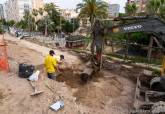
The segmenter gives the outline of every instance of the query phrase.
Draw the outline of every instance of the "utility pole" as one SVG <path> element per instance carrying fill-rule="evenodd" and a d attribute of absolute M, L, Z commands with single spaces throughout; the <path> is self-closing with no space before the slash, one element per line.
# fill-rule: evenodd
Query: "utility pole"
<path fill-rule="evenodd" d="M 60 11 L 60 32 L 61 30 L 61 9 Z"/>
<path fill-rule="evenodd" d="M 72 19 L 73 21 L 73 36 L 74 34 L 74 18 Z"/>

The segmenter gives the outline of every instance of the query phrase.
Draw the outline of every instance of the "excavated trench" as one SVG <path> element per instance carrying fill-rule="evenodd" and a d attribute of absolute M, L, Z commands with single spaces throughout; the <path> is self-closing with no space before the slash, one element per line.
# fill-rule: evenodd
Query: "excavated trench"
<path fill-rule="evenodd" d="M 101 72 L 94 75 L 92 79 L 88 80 L 88 82 L 84 84 L 81 80 L 80 75 L 79 73 L 74 73 L 74 70 L 66 70 L 59 76 L 58 76 L 56 80 L 60 82 L 64 82 L 71 88 L 76 90 L 73 94 L 74 97 L 76 97 L 76 102 L 82 104 L 86 106 L 98 108 L 103 108 L 106 102 L 111 98 L 115 98 L 119 96 L 120 96 L 123 91 L 123 85 L 119 80 L 118 78 L 114 77 L 108 79 L 104 77 L 103 73 L 101 73 Z"/>
<path fill-rule="evenodd" d="M 89 107 L 94 108 L 99 108 L 103 109 L 106 103 L 109 102 L 110 99 L 117 99 L 124 96 L 121 94 L 129 92 L 130 91 L 129 96 L 131 100 L 127 101 L 130 102 L 124 101 L 126 105 L 131 103 L 130 108 L 132 107 L 134 92 L 136 82 L 137 78 L 144 69 L 140 67 L 135 66 L 131 66 L 130 68 L 123 66 L 123 63 L 117 62 L 115 61 L 111 63 L 108 62 L 104 63 L 104 70 L 101 72 L 91 76 L 86 84 L 82 83 L 80 73 L 82 73 L 76 70 L 76 69 L 72 69 L 64 71 L 61 75 L 57 77 L 57 81 L 61 82 L 65 82 L 69 87 L 75 90 L 73 94 L 74 97 L 76 97 L 76 101 L 78 104 L 82 104 Z M 113 102 L 118 106 L 119 105 L 120 107 L 121 103 L 117 104 L 115 103 L 119 101 L 118 100 Z M 104 72 L 108 72 L 108 75 L 105 76 Z M 123 80 L 123 77 L 125 81 L 121 81 L 121 77 Z M 125 89 L 128 86 L 129 89 Z M 129 83 L 134 83 L 130 85 L 129 84 Z M 131 90 L 129 90 L 130 89 L 131 87 Z"/>

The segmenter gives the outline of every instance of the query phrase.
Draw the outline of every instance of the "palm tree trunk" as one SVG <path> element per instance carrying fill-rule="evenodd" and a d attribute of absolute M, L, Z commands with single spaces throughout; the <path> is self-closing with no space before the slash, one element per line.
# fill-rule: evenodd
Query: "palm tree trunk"
<path fill-rule="evenodd" d="M 46 23 L 45 28 L 45 36 L 47 36 L 47 30 L 48 28 Z"/>

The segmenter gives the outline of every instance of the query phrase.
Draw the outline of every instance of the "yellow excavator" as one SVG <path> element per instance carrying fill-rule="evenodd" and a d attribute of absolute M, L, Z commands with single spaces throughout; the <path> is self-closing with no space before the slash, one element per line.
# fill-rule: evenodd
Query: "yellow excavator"
<path fill-rule="evenodd" d="M 84 70 L 81 75 L 81 80 L 85 82 L 87 81 L 89 77 L 91 77 L 92 74 L 97 72 L 97 71 L 101 70 L 102 66 L 102 53 L 105 41 L 103 37 L 105 36 L 103 35 L 110 34 L 124 33 L 126 34 L 138 32 L 143 32 L 149 34 L 155 41 L 164 54 L 165 53 L 165 49 L 163 45 L 162 45 L 165 41 L 165 22 L 160 19 L 156 17 L 144 16 L 139 16 L 135 17 L 122 17 L 114 19 L 114 21 L 118 21 L 133 20 L 133 22 L 128 24 L 120 25 L 109 27 L 103 27 L 100 20 L 96 20 L 94 25 L 92 29 L 92 36 L 93 38 L 91 46 L 91 66 L 93 67 L 88 67 L 85 69 Z M 163 57 L 161 72 L 161 75 L 164 75 L 165 69 L 165 57 Z"/>
<path fill-rule="evenodd" d="M 107 34 L 118 33 L 125 33 L 125 34 L 137 32 L 143 32 L 151 35 L 151 36 L 156 43 L 162 51 L 164 54 L 165 52 L 164 44 L 165 40 L 165 22 L 160 19 L 155 17 L 143 16 L 139 17 L 129 17 L 117 18 L 115 19 L 116 21 L 121 20 L 134 20 L 132 23 L 121 25 L 110 27 L 105 27 L 107 28 L 102 27 L 101 22 L 98 20 L 96 21 L 92 30 L 92 35 L 93 39 L 91 47 L 91 67 L 87 67 L 83 72 L 81 76 L 82 81 L 87 81 L 90 76 L 94 73 L 97 73 L 102 67 L 102 53 L 104 45 L 104 40 L 103 36 Z M 164 114 L 165 112 L 165 79 L 164 75 L 165 71 L 165 55 L 163 58 L 161 72 L 161 76 L 163 77 L 146 77 L 142 76 L 137 78 L 137 81 L 135 93 L 135 99 L 134 106 L 135 110 L 133 114 Z M 144 78 L 146 79 L 141 79 Z"/>
<path fill-rule="evenodd" d="M 91 47 L 91 51 L 92 57 L 91 62 L 95 72 L 101 69 L 102 67 L 102 55 L 103 47 L 105 40 L 104 42 L 103 36 L 107 34 L 120 33 L 125 33 L 125 34 L 137 32 L 143 32 L 151 35 L 151 36 L 155 41 L 159 47 L 163 52 L 164 54 L 165 50 L 165 49 L 163 45 L 162 45 L 165 40 L 165 23 L 161 19 L 154 17 L 144 16 L 142 16 L 138 17 L 128 17 L 116 18 L 115 21 L 124 20 L 134 20 L 133 23 L 121 25 L 110 27 L 104 28 L 101 26 L 101 22 L 98 20 L 96 21 L 92 30 L 94 31 L 92 33 L 93 37 L 93 41 Z M 163 57 L 162 67 L 161 74 L 162 75 L 164 75 L 165 69 L 165 57 Z"/>

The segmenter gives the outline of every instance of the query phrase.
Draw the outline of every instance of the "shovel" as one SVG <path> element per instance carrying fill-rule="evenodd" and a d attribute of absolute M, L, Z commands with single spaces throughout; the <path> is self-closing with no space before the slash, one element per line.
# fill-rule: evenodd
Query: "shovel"
<path fill-rule="evenodd" d="M 38 91 L 35 86 L 36 85 L 33 85 L 31 81 L 29 81 L 30 85 L 31 85 L 33 90 L 35 91 L 29 95 L 31 96 L 35 96 L 40 94 L 44 92 L 42 91 Z"/>

